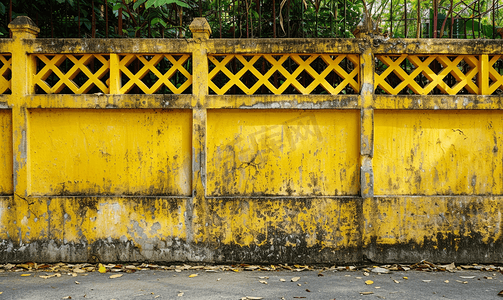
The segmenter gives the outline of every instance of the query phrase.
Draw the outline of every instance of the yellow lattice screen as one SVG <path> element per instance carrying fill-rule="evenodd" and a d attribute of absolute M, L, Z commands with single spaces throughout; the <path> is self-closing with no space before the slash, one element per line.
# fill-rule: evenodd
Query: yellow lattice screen
<path fill-rule="evenodd" d="M 187 54 L 179 55 L 157 54 L 153 55 L 142 54 L 142 55 L 129 54 L 120 56 L 119 68 L 122 74 L 126 76 L 127 80 L 120 89 L 120 94 L 126 94 L 136 87 L 146 94 L 151 94 L 155 93 L 165 85 L 173 94 L 181 94 L 191 86 L 192 82 L 192 76 L 184 65 L 188 62 L 190 55 Z M 171 79 L 178 76 L 175 81 Z M 146 82 L 153 83 L 149 86 Z"/>
<path fill-rule="evenodd" d="M 12 64 L 10 55 L 0 54 L 0 94 L 3 94 L 11 90 L 11 82 L 10 78 L 11 74 L 11 64 Z"/>
<path fill-rule="evenodd" d="M 488 88 L 488 94 L 490 95 L 494 93 L 497 89 L 499 89 L 503 91 L 503 74 L 500 73 L 495 67 L 496 64 L 499 60 L 500 64 L 503 60 L 503 55 L 495 55 L 491 57 L 489 57 L 488 70 L 489 68 L 489 78 L 490 80 Z"/>
<path fill-rule="evenodd" d="M 58 54 L 56 55 L 35 55 L 39 69 L 34 78 L 34 84 L 47 94 L 60 93 L 65 93 L 84 94 L 88 93 L 94 88 L 103 93 L 109 93 L 109 88 L 105 81 L 108 79 L 110 67 L 108 55 L 94 54 L 73 55 L 69 54 Z"/>
<path fill-rule="evenodd" d="M 262 89 L 266 89 L 265 93 L 282 94 L 289 93 L 287 89 L 291 86 L 300 94 L 312 94 L 320 85 L 325 93 L 338 94 L 347 87 L 351 87 L 354 93 L 358 93 L 360 88 L 359 77 L 359 55 L 313 54 L 306 55 L 300 54 L 286 54 L 282 55 L 268 54 L 246 55 L 230 55 L 209 55 L 210 68 L 213 67 L 209 74 L 209 88 L 219 95 L 236 93 L 232 87 L 236 87 L 246 94 L 254 94 L 258 91 L 264 93 Z"/>
<path fill-rule="evenodd" d="M 425 95 L 435 92 L 434 89 L 438 89 L 437 93 L 453 95 L 460 93 L 477 94 L 491 94 L 498 88 L 503 86 L 503 78 L 494 67 L 494 65 L 502 55 L 493 56 L 488 63 L 488 68 L 481 68 L 482 56 L 468 55 L 413 55 L 403 54 L 401 55 L 376 55 L 377 63 L 375 77 L 375 88 L 381 88 L 385 93 L 395 95 L 407 88 L 414 94 Z M 489 87 L 483 83 L 488 82 L 488 75 L 494 83 Z M 487 69 L 491 69 L 488 74 Z"/>

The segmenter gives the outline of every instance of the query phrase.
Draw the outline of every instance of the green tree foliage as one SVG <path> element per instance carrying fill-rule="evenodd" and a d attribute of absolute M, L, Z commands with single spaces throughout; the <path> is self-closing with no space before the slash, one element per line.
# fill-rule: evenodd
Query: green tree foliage
<path fill-rule="evenodd" d="M 395 37 L 416 37 L 419 30 L 420 37 L 433 37 L 434 20 L 436 15 L 437 23 L 437 37 L 470 38 L 487 38 L 500 37 L 493 28 L 503 27 L 503 0 L 477 0 L 470 2 L 463 0 L 375 0 L 371 1 L 357 0 L 1 0 L 0 5 L 0 36 L 8 37 L 9 9 L 12 4 L 12 18 L 21 15 L 29 15 L 41 29 L 40 37 L 144 37 L 183 38 L 190 37 L 188 26 L 195 17 L 206 17 L 213 31 L 212 38 L 329 37 L 353 37 L 351 31 L 361 19 L 366 7 L 385 34 Z"/>

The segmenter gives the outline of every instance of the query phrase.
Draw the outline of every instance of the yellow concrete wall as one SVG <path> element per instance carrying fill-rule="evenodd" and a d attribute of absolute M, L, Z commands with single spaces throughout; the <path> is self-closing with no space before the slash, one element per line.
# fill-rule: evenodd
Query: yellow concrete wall
<path fill-rule="evenodd" d="M 12 174 L 13 168 L 12 129 L 12 115 L 11 110 L 5 109 L 0 109 L 0 195 L 8 195 L 13 193 L 13 187 Z"/>
<path fill-rule="evenodd" d="M 111 195 L 115 194 L 132 195 L 176 195 L 185 196 L 191 194 L 191 112 L 186 110 L 165 110 L 155 109 L 133 110 L 79 110 L 51 109 L 43 110 L 35 109 L 29 111 L 31 176 L 33 195 Z"/>
<path fill-rule="evenodd" d="M 503 112 L 499 111 L 403 111 L 377 110 L 375 114 L 375 156 L 373 160 L 375 180 L 375 195 L 500 195 L 503 191 L 503 158 L 501 154 L 503 143 Z"/>
<path fill-rule="evenodd" d="M 420 257 L 427 257 L 439 262 L 458 261 L 464 262 L 497 260 L 496 256 L 501 250 L 501 237 L 503 205 L 503 198 L 499 196 L 402 196 L 368 198 L 363 201 L 363 219 L 365 220 L 362 234 L 364 247 L 367 258 L 377 261 L 415 261 Z M 492 256 L 491 259 L 484 258 Z"/>
<path fill-rule="evenodd" d="M 20 21 L 13 25 L 14 38 L 0 40 L 0 52 L 11 58 L 12 81 L 5 84 L 12 93 L 0 96 L 0 261 L 174 261 L 278 263 L 357 263 L 368 259 L 379 262 L 413 262 L 422 259 L 446 262 L 502 262 L 503 166 L 501 155 L 503 131 L 503 96 L 491 93 L 503 87 L 503 75 L 495 73 L 494 63 L 502 54 L 500 41 L 457 41 L 435 40 L 326 39 L 228 40 L 209 39 L 209 28 L 201 18 L 192 24 L 193 38 L 185 40 L 35 39 L 36 29 Z M 455 74 L 468 80 L 473 95 L 375 95 L 376 83 L 385 85 L 387 78 L 376 73 L 376 57 L 388 62 L 386 56 L 434 55 L 445 62 L 446 54 L 466 57 L 471 63 L 471 75 Z M 306 94 L 209 95 L 209 56 L 252 55 L 257 59 L 272 56 L 296 58 L 306 72 L 290 76 L 282 66 L 280 71 L 289 83 L 301 84 L 303 75 L 313 77 L 312 87 L 298 91 Z M 186 94 L 171 88 L 172 94 L 148 94 L 156 89 L 147 88 L 145 94 L 126 94 L 121 76 L 127 63 L 120 58 L 135 57 L 183 57 L 183 63 L 169 60 L 176 66 L 157 76 L 162 78 L 154 87 L 166 84 L 176 71 L 188 78 Z M 71 90 L 78 94 L 58 94 L 60 87 L 45 90 L 50 94 L 36 94 L 36 88 L 58 68 L 55 64 L 37 72 L 35 60 L 53 57 L 55 63 L 74 58 L 83 54 L 80 67 L 63 76 L 59 84 L 71 85 L 79 72 L 91 72 L 86 64 L 94 59 L 105 59 L 99 75 L 88 76 L 90 81 Z M 312 70 L 309 62 L 318 56 L 350 58 L 354 68 L 349 76 L 335 60 L 331 66 L 342 80 L 329 83 L 325 73 Z M 326 94 L 309 94 L 317 83 L 331 87 Z M 128 77 L 140 85 L 149 68 Z M 239 76 L 220 65 L 220 71 L 238 81 Z M 100 85 L 102 93 L 86 93 L 93 84 Z M 343 83 L 353 86 L 354 95 L 344 94 Z M 446 74 L 437 74 L 435 83 L 445 88 L 441 80 Z M 415 78 L 407 78 L 407 83 L 414 86 Z M 458 70 L 452 61 L 448 70 Z M 261 73 L 260 80 L 272 82 Z M 271 88 L 275 94 L 284 90 Z"/>
<path fill-rule="evenodd" d="M 210 110 L 208 114 L 207 136 L 208 171 L 207 196 L 268 195 L 294 196 L 313 195 L 333 196 L 348 195 L 357 195 L 359 191 L 359 170 L 358 166 L 359 140 L 359 112 L 355 110 L 351 111 L 317 110 L 284 110 L 280 111 L 264 110 L 245 111 L 227 110 Z"/>

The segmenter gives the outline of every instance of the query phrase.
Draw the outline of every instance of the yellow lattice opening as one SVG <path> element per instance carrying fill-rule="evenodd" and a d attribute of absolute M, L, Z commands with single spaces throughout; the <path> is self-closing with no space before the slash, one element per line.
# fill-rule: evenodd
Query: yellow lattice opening
<path fill-rule="evenodd" d="M 0 94 L 5 94 L 10 92 L 11 90 L 11 64 L 12 64 L 10 55 L 2 54 L 0 54 Z"/>
<path fill-rule="evenodd" d="M 210 67 L 209 80 L 209 88 L 218 95 L 229 94 L 339 94 L 357 94 L 360 88 L 359 67 L 359 55 L 313 54 L 284 54 L 279 55 L 273 54 L 241 55 L 234 54 L 222 55 L 208 55 Z"/>
<path fill-rule="evenodd" d="M 37 72 L 34 78 L 34 82 L 37 93 L 56 94 L 62 93 L 67 94 L 85 94 L 98 92 L 109 93 L 108 81 L 110 68 L 109 55 L 93 54 L 72 55 L 70 54 L 58 54 L 56 55 L 34 55 L 37 63 Z"/>
<path fill-rule="evenodd" d="M 480 62 L 478 56 L 468 55 L 411 55 L 403 54 L 401 55 L 376 55 L 375 87 L 384 93 L 396 95 L 400 93 L 425 95 L 430 94 L 447 94 L 451 95 L 460 94 L 480 94 L 480 80 L 478 76 L 480 71 Z"/>
<path fill-rule="evenodd" d="M 489 79 L 488 94 L 491 95 L 495 93 L 499 94 L 503 94 L 503 55 L 495 55 L 489 57 Z"/>
<path fill-rule="evenodd" d="M 189 88 L 192 83 L 191 67 L 190 54 L 173 55 L 163 54 L 129 54 L 127 55 L 120 55 L 120 59 L 119 66 L 122 78 L 122 87 L 119 89 L 121 94 L 133 93 L 137 94 L 141 93 L 152 94 L 160 92 L 165 93 L 181 94 L 185 92 L 190 92 Z"/>

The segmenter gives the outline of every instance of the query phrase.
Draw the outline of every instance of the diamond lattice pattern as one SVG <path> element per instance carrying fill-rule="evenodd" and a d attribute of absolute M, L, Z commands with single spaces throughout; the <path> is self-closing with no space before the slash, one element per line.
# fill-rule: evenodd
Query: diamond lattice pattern
<path fill-rule="evenodd" d="M 173 94 L 181 94 L 192 85 L 192 76 L 183 65 L 191 58 L 189 54 L 174 55 L 162 54 L 151 54 L 147 55 L 135 54 L 121 56 L 119 66 L 121 73 L 127 77 L 128 81 L 120 88 L 120 94 L 126 94 L 137 86 L 144 94 L 152 94 L 156 92 L 165 85 Z M 171 80 L 177 73 L 184 76 L 186 81 L 176 86 Z M 138 61 L 142 65 L 137 71 L 129 67 L 134 61 Z M 150 87 L 146 83 L 147 75 L 156 79 Z M 161 61 L 165 60 L 169 61 L 169 68 L 160 68 Z"/>
<path fill-rule="evenodd" d="M 503 55 L 495 55 L 489 58 L 489 77 L 491 81 L 491 83 L 488 88 L 488 94 L 491 95 L 496 92 L 499 88 L 499 93 L 503 92 L 503 75 L 501 71 L 501 67 L 503 64 Z M 496 68 L 496 63 L 499 63 L 500 68 Z"/>
<path fill-rule="evenodd" d="M 2 94 L 6 93 L 11 90 L 11 82 L 10 78 L 11 72 L 11 57 L 10 55 L 6 55 L 0 54 L 0 94 Z"/>
<path fill-rule="evenodd" d="M 355 92 L 359 92 L 359 55 L 309 54 L 310 55 L 301 54 L 287 54 L 283 55 L 273 54 L 241 55 L 230 55 L 208 55 L 209 60 L 214 66 L 209 75 L 209 86 L 216 94 L 221 95 L 228 93 L 234 85 L 248 95 L 256 93 L 262 87 L 266 87 L 272 94 L 285 94 L 288 87 L 293 86 L 300 94 L 311 94 L 320 85 L 328 94 L 339 94 L 343 89 L 349 85 Z M 259 71 L 255 65 L 259 59 L 264 59 L 270 68 L 264 72 Z M 299 79 L 299 76 L 305 71 L 311 78 L 310 83 L 305 87 Z M 224 74 L 229 80 L 220 88 L 215 81 L 216 76 Z M 323 69 L 314 68 L 311 64 L 320 58 L 325 64 Z M 354 68 L 347 70 L 341 66 L 341 62 L 345 59 L 349 60 Z M 247 85 L 245 78 L 250 73 L 255 77 L 255 81 L 251 86 Z M 237 60 L 242 67 L 231 71 L 230 66 L 233 59 Z M 279 74 L 283 79 L 276 87 L 271 78 Z M 289 70 L 284 66 L 287 59 L 291 59 L 295 67 Z M 332 72 L 335 72 L 339 77 L 340 82 L 336 83 L 332 82 Z"/>
<path fill-rule="evenodd" d="M 59 54 L 55 55 L 35 55 L 40 65 L 40 61 L 43 66 L 34 77 L 34 84 L 43 90 L 46 94 L 55 94 L 60 93 L 67 87 L 73 94 L 84 94 L 88 93 L 95 87 L 105 94 L 109 93 L 109 88 L 103 78 L 109 74 L 110 64 L 108 55 L 92 54 L 75 55 L 67 54 Z"/>
<path fill-rule="evenodd" d="M 396 95 L 406 88 L 409 88 L 414 94 L 425 95 L 430 94 L 436 87 L 441 93 L 452 95 L 458 94 L 462 89 L 471 94 L 479 94 L 478 75 L 480 68 L 479 57 L 470 55 L 431 55 L 427 56 L 421 55 L 411 55 L 404 54 L 400 55 L 376 55 L 376 58 L 387 67 L 381 74 L 375 72 L 375 88 L 379 87 L 383 89 L 385 93 Z M 454 84 L 449 84 L 445 81 L 449 75 Z M 391 75 L 395 75 L 400 80 L 393 80 Z M 404 71 L 404 67 L 408 63 L 410 68 Z M 392 81 L 399 81 L 394 87 Z"/>

